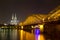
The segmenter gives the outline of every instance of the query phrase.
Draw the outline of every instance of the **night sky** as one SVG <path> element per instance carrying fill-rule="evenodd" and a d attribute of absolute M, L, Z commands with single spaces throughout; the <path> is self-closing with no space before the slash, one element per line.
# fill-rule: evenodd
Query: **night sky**
<path fill-rule="evenodd" d="M 60 5 L 60 1 L 58 0 L 0 0 L 0 23 L 9 22 L 11 19 L 12 14 L 15 13 L 16 13 L 17 16 L 19 21 L 21 22 L 22 21 L 26 19 L 29 15 L 34 14 L 40 14 L 38 13 L 42 14 L 46 14 L 52 10 L 59 5 Z"/>

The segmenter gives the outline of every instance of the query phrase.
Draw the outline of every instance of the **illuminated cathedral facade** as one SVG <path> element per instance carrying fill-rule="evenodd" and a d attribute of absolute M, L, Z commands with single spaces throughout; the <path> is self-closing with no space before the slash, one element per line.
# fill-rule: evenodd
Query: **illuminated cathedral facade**
<path fill-rule="evenodd" d="M 17 17 L 16 14 L 12 14 L 12 19 L 11 17 L 10 25 L 17 25 L 18 23 Z"/>

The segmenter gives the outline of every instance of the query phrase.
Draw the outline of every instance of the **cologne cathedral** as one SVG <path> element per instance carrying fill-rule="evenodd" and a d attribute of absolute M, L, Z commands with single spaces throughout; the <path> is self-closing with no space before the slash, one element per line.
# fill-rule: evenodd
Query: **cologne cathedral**
<path fill-rule="evenodd" d="M 10 25 L 17 25 L 18 23 L 17 17 L 16 14 L 12 14 L 12 19 L 11 17 Z"/>

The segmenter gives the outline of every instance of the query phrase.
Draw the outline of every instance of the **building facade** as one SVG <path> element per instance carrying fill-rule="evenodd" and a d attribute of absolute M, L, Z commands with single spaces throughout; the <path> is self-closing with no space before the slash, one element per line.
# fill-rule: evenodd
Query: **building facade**
<path fill-rule="evenodd" d="M 12 14 L 12 19 L 11 17 L 10 25 L 17 25 L 18 23 L 17 17 L 16 14 Z"/>

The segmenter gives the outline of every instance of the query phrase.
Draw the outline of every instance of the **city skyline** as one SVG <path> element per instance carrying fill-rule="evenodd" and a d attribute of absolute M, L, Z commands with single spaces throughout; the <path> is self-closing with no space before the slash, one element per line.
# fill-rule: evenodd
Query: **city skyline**
<path fill-rule="evenodd" d="M 12 13 L 16 13 L 17 14 L 17 16 L 20 22 L 23 21 L 30 15 L 32 15 L 32 14 L 40 14 L 41 13 L 41 14 L 46 14 L 55 8 L 60 5 L 60 1 L 59 0 L 40 0 L 38 1 L 38 0 L 35 1 L 34 0 L 30 0 L 28 1 L 28 0 L 23 1 L 21 0 L 19 1 L 19 0 L 9 0 L 9 1 L 7 0 L 4 1 L 4 0 L 3 1 L 0 1 L 0 20 L 1 22 L 7 22 L 7 21 L 9 22 L 11 20 L 11 15 Z M 9 21 L 8 20 L 9 20 Z"/>

